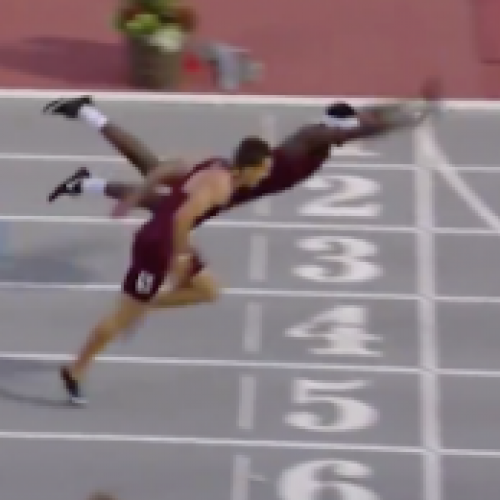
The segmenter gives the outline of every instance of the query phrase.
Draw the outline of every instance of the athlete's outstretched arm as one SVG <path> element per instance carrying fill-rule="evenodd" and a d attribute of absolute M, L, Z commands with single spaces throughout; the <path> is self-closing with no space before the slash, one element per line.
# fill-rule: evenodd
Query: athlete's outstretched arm
<path fill-rule="evenodd" d="M 348 142 L 356 140 L 381 136 L 401 128 L 401 126 L 397 126 L 392 122 L 389 123 L 384 120 L 376 119 L 361 120 L 359 125 L 351 129 L 335 128 L 328 128 L 316 129 L 309 139 L 309 144 L 313 147 L 322 147 L 341 146 Z"/>
<path fill-rule="evenodd" d="M 422 86 L 420 102 L 416 103 L 410 100 L 370 107 L 359 111 L 358 116 L 360 120 L 359 126 L 351 129 L 344 129 L 338 128 L 324 129 L 316 133 L 313 141 L 320 145 L 341 145 L 347 142 L 355 140 L 376 137 L 402 129 L 417 126 L 431 114 L 437 110 L 437 104 L 440 98 L 441 92 L 440 83 L 436 80 L 430 79 Z"/>
<path fill-rule="evenodd" d="M 421 102 L 407 101 L 402 101 L 396 103 L 384 104 L 363 108 L 358 111 L 358 117 L 362 123 L 379 123 L 385 130 L 376 135 L 379 135 L 400 129 L 408 128 L 412 128 L 420 124 L 436 110 L 435 104 L 428 101 Z"/>
<path fill-rule="evenodd" d="M 438 111 L 442 91 L 440 82 L 435 79 L 430 79 L 422 86 L 420 99 L 416 101 L 414 100 L 402 100 L 391 103 L 387 103 L 364 107 L 360 109 L 358 115 L 362 120 L 369 121 L 371 120 L 380 121 L 397 128 L 415 126 L 421 123 L 430 115 Z"/>

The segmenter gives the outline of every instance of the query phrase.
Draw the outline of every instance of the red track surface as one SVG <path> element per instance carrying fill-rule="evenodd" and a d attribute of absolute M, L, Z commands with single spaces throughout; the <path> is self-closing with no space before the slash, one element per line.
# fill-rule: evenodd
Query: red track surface
<path fill-rule="evenodd" d="M 220 39 L 250 48 L 266 65 L 265 78 L 260 84 L 243 89 L 248 93 L 316 95 L 338 94 L 349 95 L 400 95 L 413 93 L 420 80 L 432 73 L 443 77 L 448 97 L 500 97 L 500 30 L 495 29 L 500 17 L 500 0 L 204 0 L 191 0 L 201 18 L 199 37 Z M 119 38 L 110 25 L 116 0 L 37 0 L 3 0 L 4 5 L 0 35 L 0 87 L 126 89 L 126 57 Z M 185 83 L 182 90 L 197 91 L 213 90 L 202 77 Z"/>

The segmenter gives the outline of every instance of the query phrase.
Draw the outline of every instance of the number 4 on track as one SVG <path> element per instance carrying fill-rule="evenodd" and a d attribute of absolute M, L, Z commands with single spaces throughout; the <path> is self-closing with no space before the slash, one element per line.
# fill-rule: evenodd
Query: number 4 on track
<path fill-rule="evenodd" d="M 383 340 L 380 336 L 372 334 L 367 331 L 367 312 L 364 307 L 352 306 L 340 306 L 323 311 L 311 318 L 291 327 L 285 331 L 285 336 L 293 338 L 321 340 L 324 344 L 309 347 L 310 352 L 317 355 L 360 357 L 379 357 L 383 355 L 380 351 L 371 348 L 371 344 L 380 344 Z"/>

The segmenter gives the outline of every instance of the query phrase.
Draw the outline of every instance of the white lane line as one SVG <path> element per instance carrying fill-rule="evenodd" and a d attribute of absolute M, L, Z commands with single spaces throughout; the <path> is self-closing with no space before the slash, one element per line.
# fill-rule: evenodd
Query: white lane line
<path fill-rule="evenodd" d="M 25 441 L 81 443 L 89 445 L 96 443 L 119 444 L 139 444 L 166 445 L 170 444 L 206 447 L 252 448 L 277 449 L 362 452 L 386 454 L 425 455 L 425 449 L 420 447 L 402 446 L 336 443 L 321 441 L 315 442 L 268 440 L 251 440 L 187 436 L 151 435 L 138 435 L 126 434 L 51 432 L 32 432 L 0 430 L 0 440 Z M 468 457 L 500 458 L 500 450 L 450 449 L 445 448 L 438 450 L 440 454 L 449 456 Z"/>
<path fill-rule="evenodd" d="M 255 375 L 242 375 L 240 378 L 239 403 L 238 414 L 238 427 L 243 430 L 248 431 L 253 430 L 254 425 L 257 385 L 257 381 Z"/>
<path fill-rule="evenodd" d="M 51 163 L 78 163 L 123 164 L 128 162 L 123 157 L 111 155 L 79 154 L 71 154 L 12 152 L 0 152 L 0 160 L 7 161 L 26 162 L 26 166 L 30 165 L 30 162 Z M 374 171 L 386 171 L 390 170 L 409 171 L 413 171 L 416 167 L 410 163 L 390 163 L 362 162 L 358 163 L 341 161 L 340 149 L 331 158 L 324 163 L 323 168 L 330 169 L 366 169 Z M 454 166 L 455 170 L 466 172 L 476 173 L 500 174 L 500 163 L 498 164 L 458 164 Z M 356 152 L 351 150 L 349 156 L 355 155 Z M 365 156 L 372 156 L 368 154 Z"/>
<path fill-rule="evenodd" d="M 411 226 L 362 225 L 311 223 L 248 220 L 226 219 L 222 218 L 208 221 L 202 226 L 218 228 L 230 228 L 292 231 L 303 230 L 366 232 L 399 233 L 411 235 L 422 232 L 418 227 Z M 0 221 L 19 223 L 36 223 L 81 225 L 112 226 L 136 226 L 145 222 L 146 218 L 113 219 L 109 217 L 99 216 L 41 215 L 0 214 Z M 498 236 L 497 232 L 488 228 L 470 227 L 433 227 L 433 231 L 438 234 L 463 235 Z"/>
<path fill-rule="evenodd" d="M 243 349 L 245 352 L 254 354 L 260 352 L 262 341 L 263 310 L 263 305 L 258 302 L 250 301 L 245 304 L 245 316 L 243 330 Z"/>
<path fill-rule="evenodd" d="M 250 281 L 255 282 L 262 282 L 266 281 L 268 273 L 268 237 L 262 234 L 252 234 L 250 238 L 249 259 L 249 268 L 248 273 Z"/>
<path fill-rule="evenodd" d="M 410 226 L 382 226 L 310 223 L 278 222 L 273 221 L 225 219 L 221 218 L 207 221 L 202 226 L 222 228 L 227 228 L 283 230 L 323 230 L 327 231 L 334 230 L 360 231 L 415 233 L 416 229 Z M 104 216 L 81 216 L 59 215 L 36 215 L 0 214 L 0 221 L 26 223 L 78 224 L 87 225 L 94 225 L 117 226 L 129 225 L 134 226 L 144 223 L 147 219 L 146 217 L 140 217 L 121 219 L 114 219 Z"/>
<path fill-rule="evenodd" d="M 331 298 L 378 301 L 419 301 L 423 298 L 418 294 L 374 292 L 370 293 L 358 292 L 347 292 L 296 290 L 284 290 L 249 288 L 227 288 L 222 290 L 223 295 L 234 296 L 263 298 L 267 297 L 280 298 Z M 118 283 L 84 283 L 44 282 L 0 281 L 0 291 L 40 291 L 113 292 L 119 291 L 122 286 Z M 479 303 L 486 304 L 500 304 L 500 297 L 494 296 L 436 296 L 435 300 L 442 303 L 471 304 Z"/>
<path fill-rule="evenodd" d="M 415 163 L 418 168 L 416 172 L 416 191 L 415 198 L 418 223 L 421 232 L 417 243 L 419 292 L 422 297 L 420 303 L 420 352 L 422 372 L 421 379 L 421 427 L 423 444 L 427 452 L 424 464 L 425 470 L 425 499 L 430 500 L 442 500 L 442 467 L 439 452 L 441 445 L 439 410 L 439 391 L 437 370 L 438 366 L 437 356 L 435 294 L 435 264 L 434 235 L 432 231 L 434 226 L 434 193 L 431 173 L 427 165 L 434 165 L 439 159 L 429 156 L 429 150 L 422 144 L 424 130 L 414 130 L 414 145 Z"/>
<path fill-rule="evenodd" d="M 42 432 L 5 431 L 0 431 L 0 440 L 57 441 L 70 442 L 97 443 L 161 444 L 189 445 L 203 447 L 230 447 L 253 448 L 309 450 L 344 451 L 355 451 L 381 453 L 389 453 L 419 455 L 424 451 L 420 448 L 408 446 L 374 445 L 335 443 L 324 441 L 313 442 L 280 440 L 252 440 L 210 437 L 155 435 L 142 435 L 99 433 Z"/>
<path fill-rule="evenodd" d="M 269 361 L 257 361 L 230 359 L 213 359 L 191 358 L 124 356 L 123 356 L 104 355 L 96 358 L 96 362 L 102 363 L 145 366 L 184 366 L 189 367 L 193 366 L 219 368 L 289 370 L 305 370 L 310 371 L 314 370 L 329 371 L 354 371 L 369 373 L 391 373 L 415 375 L 420 373 L 420 369 L 416 367 L 393 366 L 349 365 L 326 363 L 312 363 Z M 72 359 L 72 355 L 65 353 L 14 352 L 0 351 L 0 360 L 31 361 L 54 363 L 65 362 Z"/>
<path fill-rule="evenodd" d="M 323 291 L 293 290 L 280 290 L 253 288 L 227 288 L 222 290 L 223 295 L 249 297 L 300 298 L 309 298 L 313 299 L 318 298 L 339 298 L 354 299 L 402 301 L 412 301 L 419 300 L 418 295 L 410 294 L 347 292 Z M 53 282 L 49 283 L 45 282 L 0 281 L 0 290 L 19 291 L 73 291 L 86 292 L 90 291 L 97 292 L 116 292 L 121 290 L 121 284 L 117 283 L 69 283 Z"/>
<path fill-rule="evenodd" d="M 235 455 L 233 458 L 233 467 L 231 485 L 231 491 L 230 500 L 249 500 L 249 483 L 251 472 L 251 461 L 250 457 L 243 455 Z"/>
<path fill-rule="evenodd" d="M 339 364 L 288 362 L 274 361 L 255 361 L 231 359 L 214 359 L 192 358 L 123 356 L 115 356 L 109 355 L 97 357 L 96 361 L 100 363 L 146 366 L 184 366 L 189 367 L 194 366 L 211 368 L 280 370 L 329 371 L 357 371 L 361 373 L 398 374 L 405 375 L 419 375 L 423 372 L 421 367 L 377 365 Z M 73 355 L 64 353 L 50 353 L 12 352 L 0 351 L 0 360 L 27 361 L 32 361 L 52 363 L 58 363 L 71 360 Z M 480 378 L 500 378 L 500 370 L 445 368 L 438 368 L 435 372 L 441 376 Z"/>

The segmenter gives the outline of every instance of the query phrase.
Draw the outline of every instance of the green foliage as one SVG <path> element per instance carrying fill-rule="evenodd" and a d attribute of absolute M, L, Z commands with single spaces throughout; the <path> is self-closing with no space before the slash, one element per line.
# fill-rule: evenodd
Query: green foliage
<path fill-rule="evenodd" d="M 176 0 L 126 0 L 119 8 L 113 20 L 113 24 L 114 28 L 129 36 L 137 37 L 138 36 L 150 36 L 157 32 L 163 27 L 169 23 L 167 21 L 171 15 L 172 9 L 179 5 Z"/>

